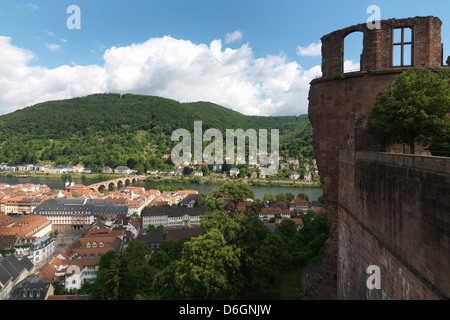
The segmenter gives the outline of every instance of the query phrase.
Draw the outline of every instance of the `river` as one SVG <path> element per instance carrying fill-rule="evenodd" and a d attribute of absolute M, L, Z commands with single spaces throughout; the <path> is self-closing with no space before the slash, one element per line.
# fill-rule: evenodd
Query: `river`
<path fill-rule="evenodd" d="M 275 195 L 278 193 L 292 193 L 296 195 L 299 193 L 304 193 L 308 195 L 311 200 L 317 200 L 323 193 L 321 188 L 282 187 L 274 186 L 251 186 L 256 198 L 262 199 L 265 193 L 271 193 Z M 24 178 L 0 176 L 0 183 L 4 183 L 12 185 L 28 183 L 46 185 L 50 188 L 60 190 L 65 188 L 65 179 L 52 177 L 34 176 Z M 155 182 L 139 181 L 132 186 L 143 187 L 147 190 L 154 188 L 159 185 L 175 186 L 176 187 L 182 186 L 187 189 L 198 190 L 199 193 L 209 194 L 214 189 L 219 189 L 221 185 L 217 185 L 182 183 L 168 183 L 161 181 Z M 103 181 L 99 179 L 87 179 L 83 180 L 79 178 L 73 178 L 73 182 L 77 184 L 89 185 Z"/>

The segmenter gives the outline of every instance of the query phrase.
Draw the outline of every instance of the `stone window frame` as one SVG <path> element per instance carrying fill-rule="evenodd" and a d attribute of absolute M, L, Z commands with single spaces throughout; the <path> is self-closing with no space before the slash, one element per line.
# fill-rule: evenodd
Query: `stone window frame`
<path fill-rule="evenodd" d="M 398 67 L 414 67 L 414 25 L 405 25 L 401 26 L 392 27 L 391 34 L 391 67 L 395 68 Z M 407 65 L 404 63 L 405 55 L 405 46 L 411 46 L 411 53 L 410 51 L 411 59 L 411 63 Z M 394 48 L 399 45 L 401 49 L 400 58 L 400 65 L 395 65 L 395 61 Z M 400 42 L 394 42 L 395 30 L 401 30 L 401 37 Z M 405 42 L 405 29 L 411 29 L 411 38 L 409 42 Z"/>

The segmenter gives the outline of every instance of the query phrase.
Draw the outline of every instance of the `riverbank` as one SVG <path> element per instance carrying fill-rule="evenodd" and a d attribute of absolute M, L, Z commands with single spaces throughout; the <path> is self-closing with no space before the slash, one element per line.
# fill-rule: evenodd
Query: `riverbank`
<path fill-rule="evenodd" d="M 254 183 L 249 185 L 254 192 L 257 199 L 262 199 L 266 193 L 270 193 L 274 194 L 281 193 L 294 193 L 292 194 L 304 193 L 308 195 L 311 200 L 317 200 L 323 193 L 322 189 L 312 185 L 288 184 L 284 186 L 266 183 L 258 185 Z M 146 190 L 155 189 L 160 185 L 169 186 L 176 188 L 182 187 L 185 189 L 196 190 L 201 194 L 209 195 L 213 189 L 219 189 L 221 184 L 225 182 L 215 183 L 211 181 L 203 183 L 191 183 L 189 179 L 177 179 L 171 180 L 167 178 L 163 180 L 155 179 L 153 182 L 142 180 L 132 184 L 132 186 L 145 188 Z M 11 185 L 30 183 L 33 184 L 46 185 L 53 190 L 64 190 L 66 181 L 61 175 L 50 177 L 45 175 L 36 175 L 26 178 L 19 178 L 15 176 L 9 177 L 5 175 L 0 175 L 0 184 L 3 183 Z M 105 180 L 93 179 L 98 175 L 92 175 L 91 179 L 81 179 L 81 175 L 75 175 L 72 181 L 78 184 L 88 185 L 105 181 Z M 106 180 L 113 179 L 109 175 Z"/>
<path fill-rule="evenodd" d="M 225 183 L 232 182 L 241 182 L 246 183 L 252 186 L 273 187 L 279 186 L 282 187 L 314 188 L 321 188 L 320 182 L 309 182 L 289 180 L 246 179 L 231 178 L 203 177 L 199 179 L 188 177 L 159 176 L 156 175 L 154 176 L 150 176 L 145 179 L 145 181 L 150 182 L 157 182 L 180 183 L 200 184 L 213 185 L 221 185 Z"/>
<path fill-rule="evenodd" d="M 154 175 L 146 177 L 145 181 L 150 182 L 157 182 L 190 184 L 221 185 L 228 182 L 241 182 L 246 183 L 252 186 L 271 187 L 286 187 L 309 188 L 321 188 L 320 182 L 311 182 L 288 180 L 253 179 L 248 179 L 225 177 L 221 178 L 208 176 L 209 177 L 184 177 L 164 176 Z M 124 177 L 125 175 L 102 174 L 74 173 L 55 174 L 45 173 L 0 173 L 0 176 L 6 177 L 25 178 L 35 177 L 67 179 L 74 179 L 104 181 L 111 180 Z"/>
<path fill-rule="evenodd" d="M 9 177 L 25 178 L 32 177 L 58 178 L 62 179 L 67 178 L 82 179 L 82 180 L 86 179 L 107 180 L 111 180 L 124 177 L 123 175 L 97 174 L 99 173 L 92 174 L 86 173 L 67 173 L 61 174 L 39 173 L 29 173 L 0 173 L 0 176 Z"/>

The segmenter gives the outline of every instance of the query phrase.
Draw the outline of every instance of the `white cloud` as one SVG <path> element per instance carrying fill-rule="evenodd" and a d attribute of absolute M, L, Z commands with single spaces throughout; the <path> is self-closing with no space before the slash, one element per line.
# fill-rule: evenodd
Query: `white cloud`
<path fill-rule="evenodd" d="M 344 61 L 344 72 L 349 72 L 360 71 L 360 63 L 358 62 L 352 61 L 354 60 L 348 60 L 348 59 Z"/>
<path fill-rule="evenodd" d="M 52 43 L 45 43 L 45 46 L 52 51 L 58 51 L 61 47 L 60 45 Z"/>
<path fill-rule="evenodd" d="M 231 33 L 227 33 L 225 37 L 225 44 L 227 44 L 235 42 L 242 40 L 243 36 L 242 32 L 241 32 L 238 30 L 235 31 Z"/>
<path fill-rule="evenodd" d="M 297 47 L 297 54 L 300 56 L 320 56 L 321 54 L 321 44 L 320 42 L 318 43 L 312 43 L 306 47 L 298 46 Z"/>
<path fill-rule="evenodd" d="M 162 38 L 153 38 L 143 43 L 107 49 L 103 55 L 104 65 L 73 66 L 63 66 L 53 69 L 28 65 L 34 56 L 31 52 L 11 45 L 10 38 L 0 36 L 0 51 L 2 55 L 0 62 L 0 114 L 7 113 L 19 108 L 48 100 L 63 99 L 103 92 L 133 93 L 160 96 L 184 102 L 203 101 L 210 101 L 246 114 L 261 115 L 298 115 L 307 113 L 309 82 L 320 74 L 320 65 L 304 71 L 297 62 L 290 62 L 285 55 L 271 56 L 256 59 L 250 46 L 246 43 L 237 49 L 223 48 L 221 40 L 214 40 L 208 45 L 195 43 L 166 36 Z"/>
<path fill-rule="evenodd" d="M 82 67 L 78 66 L 73 67 L 63 66 L 53 69 L 49 69 L 37 66 L 29 66 L 29 64 L 36 56 L 31 52 L 11 45 L 9 37 L 4 37 L 0 36 L 0 52 L 2 52 L 2 59 L 0 59 L 0 114 L 8 113 L 24 107 L 49 100 L 64 99 L 85 95 L 98 92 L 105 92 L 104 79 L 104 71 L 101 67 L 95 66 Z"/>

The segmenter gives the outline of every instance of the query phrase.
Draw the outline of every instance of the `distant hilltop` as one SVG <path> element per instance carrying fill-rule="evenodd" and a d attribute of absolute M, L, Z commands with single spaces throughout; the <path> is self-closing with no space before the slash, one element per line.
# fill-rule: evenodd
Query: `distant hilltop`
<path fill-rule="evenodd" d="M 216 128 L 225 132 L 226 129 L 280 129 L 280 149 L 297 158 L 313 158 L 312 135 L 312 128 L 307 115 L 291 116 L 248 116 L 224 107 L 208 102 L 181 103 L 174 100 L 153 96 L 109 93 L 89 95 L 85 97 L 40 103 L 5 115 L 0 116 L 0 163 L 11 165 L 29 164 L 74 165 L 81 163 L 87 168 L 91 168 L 95 171 L 100 171 L 103 166 L 111 166 L 127 165 L 127 161 L 132 158 L 137 168 L 144 172 L 149 168 L 164 168 L 164 160 L 161 155 L 170 153 L 174 145 L 170 138 L 174 130 L 182 128 L 193 132 L 194 121 L 202 121 L 203 129 Z"/>

